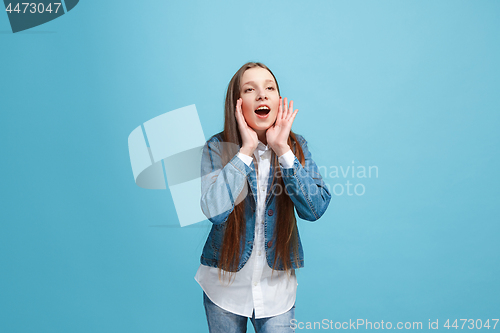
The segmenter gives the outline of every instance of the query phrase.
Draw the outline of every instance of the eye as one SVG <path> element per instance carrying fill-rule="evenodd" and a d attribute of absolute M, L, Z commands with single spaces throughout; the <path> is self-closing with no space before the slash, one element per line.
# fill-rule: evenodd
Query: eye
<path fill-rule="evenodd" d="M 247 92 L 254 89 L 252 88 L 248 88 L 243 91 L 245 92 Z"/>
<path fill-rule="evenodd" d="M 269 87 L 267 88 L 271 90 L 272 90 L 276 89 L 275 88 L 271 86 Z"/>

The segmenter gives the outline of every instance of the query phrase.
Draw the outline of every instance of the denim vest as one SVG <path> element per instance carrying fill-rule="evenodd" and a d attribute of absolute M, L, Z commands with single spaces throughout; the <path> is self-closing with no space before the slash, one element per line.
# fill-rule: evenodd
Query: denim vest
<path fill-rule="evenodd" d="M 245 200 L 245 210 L 244 214 L 246 223 L 245 243 L 241 245 L 242 251 L 237 271 L 243 267 L 251 255 L 254 239 L 256 216 L 257 181 L 254 161 L 248 167 L 236 154 L 223 168 L 221 155 L 224 145 L 233 145 L 233 143 L 222 143 L 222 133 L 218 133 L 210 138 L 204 146 L 201 165 L 202 187 L 202 194 L 200 202 L 202 211 L 213 224 L 202 252 L 201 259 L 201 264 L 212 267 L 217 267 L 222 243 L 225 224 L 229 215 L 240 201 Z M 323 180 L 307 146 L 307 141 L 301 136 L 296 134 L 297 141 L 301 144 L 305 159 L 304 168 L 295 156 L 292 168 L 286 169 L 282 168 L 282 176 L 286 190 L 291 199 L 300 218 L 309 221 L 316 221 L 325 213 L 330 201 L 331 195 Z M 274 169 L 271 162 L 266 194 L 264 224 L 266 258 L 269 267 L 273 267 L 275 252 L 273 234 L 276 221 L 276 197 L 275 193 L 281 193 L 275 184 L 271 190 Z M 298 234 L 299 246 L 299 267 L 291 257 L 292 268 L 304 267 L 304 258 L 302 245 Z M 280 262 L 275 269 L 280 270 L 284 269 Z M 237 146 L 232 149 L 237 152 Z M 272 158 L 276 155 L 273 151 Z"/>

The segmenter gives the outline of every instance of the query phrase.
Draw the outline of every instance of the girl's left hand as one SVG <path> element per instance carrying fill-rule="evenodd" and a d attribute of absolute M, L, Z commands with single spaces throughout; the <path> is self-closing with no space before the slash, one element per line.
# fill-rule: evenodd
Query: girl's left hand
<path fill-rule="evenodd" d="M 291 99 L 289 107 L 287 104 L 287 98 L 284 98 L 284 108 L 282 105 L 282 100 L 280 96 L 280 101 L 278 113 L 277 118 L 274 125 L 269 128 L 266 132 L 267 143 L 275 152 L 279 156 L 280 156 L 287 152 L 290 148 L 287 142 L 292 125 L 296 115 L 298 112 L 298 108 L 293 113 L 293 102 Z"/>

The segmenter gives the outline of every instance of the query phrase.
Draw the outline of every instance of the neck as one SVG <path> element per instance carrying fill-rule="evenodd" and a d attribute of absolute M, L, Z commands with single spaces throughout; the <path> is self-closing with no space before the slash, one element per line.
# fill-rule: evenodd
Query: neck
<path fill-rule="evenodd" d="M 264 145 L 267 145 L 267 141 L 266 134 L 267 130 L 255 130 L 256 134 L 257 132 L 258 138 Z"/>

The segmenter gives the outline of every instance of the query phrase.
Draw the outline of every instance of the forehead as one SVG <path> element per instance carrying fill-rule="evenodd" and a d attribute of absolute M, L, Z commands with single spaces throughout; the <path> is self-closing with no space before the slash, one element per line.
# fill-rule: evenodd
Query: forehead
<path fill-rule="evenodd" d="M 247 70 L 243 73 L 241 81 L 241 85 L 243 85 L 251 81 L 255 83 L 263 83 L 269 81 L 275 82 L 274 78 L 270 72 L 266 69 L 259 67 L 254 67 L 256 68 L 251 68 Z"/>

